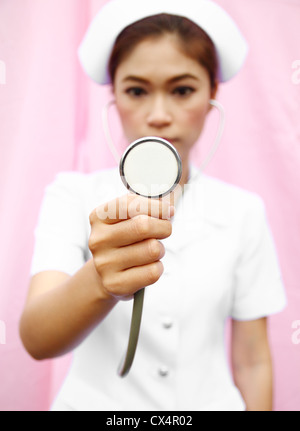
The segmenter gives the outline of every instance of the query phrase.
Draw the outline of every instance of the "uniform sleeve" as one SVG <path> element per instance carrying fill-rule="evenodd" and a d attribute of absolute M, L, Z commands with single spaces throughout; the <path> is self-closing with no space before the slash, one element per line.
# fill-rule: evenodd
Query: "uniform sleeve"
<path fill-rule="evenodd" d="M 234 280 L 234 289 L 232 311 L 231 315 L 233 319 L 242 320 L 254 320 L 280 311 L 286 306 L 286 299 L 277 256 L 274 243 L 266 217 L 265 208 L 263 203 L 260 198 L 255 198 L 251 207 L 246 216 L 242 231 L 241 251 L 236 268 Z"/>
<path fill-rule="evenodd" d="M 84 214 L 83 207 L 80 197 L 80 187 L 82 180 L 77 173 L 66 173 L 58 174 L 54 182 L 46 188 L 39 215 L 38 222 L 35 232 L 35 241 L 34 250 L 31 267 L 31 276 L 42 271 L 52 270 L 59 271 L 72 275 L 85 263 L 85 253 L 87 241 L 87 225 Z"/>

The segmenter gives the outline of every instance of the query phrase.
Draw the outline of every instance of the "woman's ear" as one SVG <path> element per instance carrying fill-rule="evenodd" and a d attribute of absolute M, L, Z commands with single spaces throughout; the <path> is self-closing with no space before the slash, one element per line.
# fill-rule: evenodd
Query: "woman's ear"
<path fill-rule="evenodd" d="M 211 99 L 215 99 L 218 91 L 219 83 L 220 82 L 216 81 L 215 82 L 211 89 Z M 209 112 L 212 108 L 212 107 L 210 104 L 209 108 Z"/>
<path fill-rule="evenodd" d="M 211 94 L 211 99 L 215 99 L 218 91 L 219 86 L 219 82 L 217 81 L 215 81 L 213 87 L 212 85 Z"/>

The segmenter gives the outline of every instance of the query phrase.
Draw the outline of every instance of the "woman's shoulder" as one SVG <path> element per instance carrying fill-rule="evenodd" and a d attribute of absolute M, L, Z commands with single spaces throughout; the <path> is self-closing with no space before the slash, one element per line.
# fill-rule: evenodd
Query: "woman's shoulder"
<path fill-rule="evenodd" d="M 55 177 L 52 184 L 57 184 L 57 183 L 75 187 L 78 186 L 84 186 L 86 185 L 91 186 L 96 183 L 97 184 L 104 181 L 116 182 L 118 179 L 118 170 L 114 167 L 86 173 L 87 172 L 75 171 L 71 170 L 69 171 L 63 171 L 56 173 Z"/>
<path fill-rule="evenodd" d="M 99 192 L 99 188 L 119 187 L 121 183 L 120 177 L 117 168 L 110 168 L 86 173 L 78 171 L 63 171 L 56 174 L 52 182 L 47 187 L 54 188 L 63 188 L 75 193 L 81 190 L 88 190 L 93 193 L 95 190 Z"/>
<path fill-rule="evenodd" d="M 227 182 L 218 178 L 209 176 L 204 177 L 205 186 L 209 191 L 215 195 L 217 195 L 224 200 L 229 199 L 240 204 L 242 203 L 249 204 L 254 204 L 258 202 L 262 202 L 261 196 L 256 192 L 250 190 L 229 182 Z"/>
<path fill-rule="evenodd" d="M 122 194 L 127 193 L 122 182 L 117 168 L 110 168 L 88 173 L 85 173 L 77 171 L 63 171 L 56 174 L 53 180 L 46 188 L 46 195 L 57 196 L 61 199 L 64 198 L 68 201 L 80 201 L 89 208 L 92 206 L 96 206 L 101 203 L 112 199 Z"/>
<path fill-rule="evenodd" d="M 201 174 L 198 178 L 198 182 L 203 198 L 203 202 L 207 214 L 212 214 L 219 219 L 221 219 L 225 222 L 230 222 L 235 223 L 239 219 L 248 218 L 253 216 L 255 217 L 259 214 L 261 215 L 265 213 L 265 203 L 261 196 L 256 192 L 211 176 Z"/>

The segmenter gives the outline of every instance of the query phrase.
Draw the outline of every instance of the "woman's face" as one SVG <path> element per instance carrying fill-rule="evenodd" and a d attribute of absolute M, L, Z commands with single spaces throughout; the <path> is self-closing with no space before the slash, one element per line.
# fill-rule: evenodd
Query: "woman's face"
<path fill-rule="evenodd" d="M 159 38 L 151 38 L 140 42 L 128 56 L 121 62 L 116 71 L 114 83 L 114 93 L 124 132 L 129 142 L 145 136 L 157 136 L 167 139 L 175 146 L 181 157 L 183 162 L 187 161 L 189 152 L 201 133 L 205 119 L 210 107 L 209 101 L 214 95 L 212 94 L 208 72 L 195 60 L 185 55 L 181 49 L 176 35 L 167 34 Z"/>

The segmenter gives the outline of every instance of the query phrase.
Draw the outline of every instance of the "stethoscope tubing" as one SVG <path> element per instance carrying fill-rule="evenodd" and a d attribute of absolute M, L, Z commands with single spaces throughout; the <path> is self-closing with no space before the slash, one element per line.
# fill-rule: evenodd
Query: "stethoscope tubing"
<path fill-rule="evenodd" d="M 143 307 L 144 300 L 145 288 L 143 288 L 135 293 L 134 296 L 132 314 L 130 331 L 127 349 L 123 359 L 119 367 L 118 372 L 119 376 L 124 377 L 128 374 L 130 370 L 135 356 L 140 330 L 142 317 Z"/>

